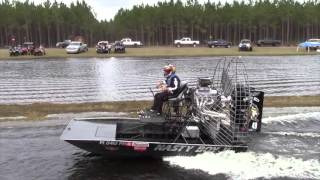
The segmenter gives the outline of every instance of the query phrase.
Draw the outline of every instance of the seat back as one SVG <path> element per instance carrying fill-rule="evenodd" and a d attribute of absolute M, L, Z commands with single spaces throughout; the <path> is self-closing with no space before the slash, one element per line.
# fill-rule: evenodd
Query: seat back
<path fill-rule="evenodd" d="M 177 89 L 176 93 L 171 96 L 169 96 L 168 101 L 165 102 L 164 107 L 164 111 L 163 109 L 165 119 L 168 120 L 176 120 L 181 121 L 182 116 L 182 112 L 181 110 L 184 105 L 183 101 L 185 92 L 187 92 L 188 89 L 187 82 L 181 80 L 179 88 Z M 173 113 L 174 112 L 176 113 Z"/>
<path fill-rule="evenodd" d="M 171 96 L 169 96 L 169 99 L 176 98 L 181 98 L 184 93 L 187 89 L 187 83 L 186 81 L 182 81 L 181 80 L 180 85 L 176 93 Z"/>

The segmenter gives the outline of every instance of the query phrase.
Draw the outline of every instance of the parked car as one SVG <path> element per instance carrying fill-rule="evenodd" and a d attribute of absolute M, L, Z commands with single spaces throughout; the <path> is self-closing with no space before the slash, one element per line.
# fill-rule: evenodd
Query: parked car
<path fill-rule="evenodd" d="M 99 53 L 111 53 L 111 51 L 112 45 L 108 43 L 110 42 L 106 41 L 99 41 L 96 46 L 96 52 Z"/>
<path fill-rule="evenodd" d="M 304 48 L 308 51 L 309 50 L 315 50 L 320 49 L 320 39 L 308 39 L 308 40 L 304 42 L 299 44 L 298 47 L 298 48 L 300 47 Z"/>
<path fill-rule="evenodd" d="M 263 40 L 258 40 L 257 42 L 257 46 L 279 46 L 281 45 L 281 41 L 279 40 L 265 39 Z"/>
<path fill-rule="evenodd" d="M 207 42 L 208 46 L 208 47 L 212 48 L 213 47 L 221 47 L 230 48 L 232 44 L 232 43 L 225 40 L 219 39 L 218 40 L 214 40 L 210 41 Z"/>
<path fill-rule="evenodd" d="M 66 52 L 69 53 L 78 53 L 88 51 L 88 49 L 87 44 L 85 44 L 79 41 L 72 41 L 66 48 Z"/>
<path fill-rule="evenodd" d="M 57 42 L 56 45 L 57 48 L 66 48 L 71 42 L 71 40 L 65 40 L 62 42 Z"/>
<path fill-rule="evenodd" d="M 239 44 L 238 49 L 239 47 L 239 51 L 251 51 L 253 50 L 253 46 L 251 40 L 247 39 L 242 39 Z"/>
<path fill-rule="evenodd" d="M 195 47 L 201 43 L 198 41 L 191 40 L 191 38 L 187 37 L 183 37 L 183 38 L 179 40 L 175 40 L 174 43 L 174 44 L 176 47 L 187 46 L 191 46 Z"/>
<path fill-rule="evenodd" d="M 128 38 L 124 38 L 120 41 L 122 42 L 124 46 L 129 47 L 136 47 L 143 46 L 143 44 L 139 41 L 132 41 L 132 39 Z"/>
<path fill-rule="evenodd" d="M 114 44 L 114 52 L 117 53 L 125 53 L 125 46 L 122 41 L 116 41 Z"/>

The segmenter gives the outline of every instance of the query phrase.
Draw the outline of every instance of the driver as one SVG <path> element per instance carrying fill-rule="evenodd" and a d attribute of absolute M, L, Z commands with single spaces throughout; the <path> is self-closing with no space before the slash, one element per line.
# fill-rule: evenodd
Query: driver
<path fill-rule="evenodd" d="M 177 94 L 178 93 L 178 89 L 180 85 L 180 80 L 178 76 L 175 73 L 176 67 L 170 64 L 165 66 L 164 66 L 163 70 L 164 74 L 164 77 L 167 78 L 163 81 L 158 82 L 157 87 L 157 89 L 158 87 L 160 92 L 155 94 L 154 98 L 154 102 L 152 107 L 151 108 L 150 112 L 154 112 L 158 115 L 161 115 L 162 113 L 162 108 L 163 102 L 168 100 L 169 96 L 173 96 Z"/>

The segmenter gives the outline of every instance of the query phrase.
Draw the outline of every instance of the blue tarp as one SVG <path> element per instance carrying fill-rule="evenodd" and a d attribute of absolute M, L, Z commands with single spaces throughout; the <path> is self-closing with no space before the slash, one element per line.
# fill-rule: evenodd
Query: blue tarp
<path fill-rule="evenodd" d="M 307 42 L 301 43 L 300 42 L 299 47 L 320 47 L 320 42 L 311 42 L 305 41 Z"/>

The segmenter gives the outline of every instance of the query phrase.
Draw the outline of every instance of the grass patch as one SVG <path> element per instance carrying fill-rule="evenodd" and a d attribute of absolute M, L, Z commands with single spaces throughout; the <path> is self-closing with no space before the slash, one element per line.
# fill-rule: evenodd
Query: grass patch
<path fill-rule="evenodd" d="M 296 47 L 254 47 L 253 52 L 239 52 L 237 47 L 227 48 L 219 48 L 197 47 L 196 48 L 188 47 L 179 48 L 168 46 L 163 46 L 159 47 L 153 47 L 131 48 L 126 48 L 126 53 L 122 54 L 117 54 L 113 53 L 109 54 L 98 54 L 95 52 L 95 48 L 89 48 L 88 52 L 77 54 L 67 54 L 65 49 L 51 48 L 46 48 L 47 55 L 43 56 L 22 56 L 10 57 L 8 49 L 0 49 L 0 60 L 17 59 L 41 59 L 64 58 L 88 58 L 95 57 L 99 58 L 114 57 L 185 57 L 208 56 L 278 56 L 301 55 L 313 55 L 320 54 L 314 51 L 309 53 L 302 49 L 298 52 L 296 51 Z"/>
<path fill-rule="evenodd" d="M 151 101 L 122 101 L 118 102 L 105 102 L 91 103 L 69 104 L 61 104 L 41 103 L 37 103 L 25 105 L 0 105 L 0 117 L 9 117 L 24 116 L 31 120 L 36 120 L 45 119 L 46 116 L 50 114 L 70 113 L 91 112 L 136 112 L 142 109 L 150 107 L 152 103 Z M 320 96 L 276 96 L 272 97 L 265 97 L 264 103 L 264 107 L 301 107 L 316 106 L 320 106 Z"/>
<path fill-rule="evenodd" d="M 276 97 L 278 96 L 275 96 L 271 97 L 265 97 L 264 104 L 265 107 L 303 107 L 320 106 L 320 96 L 282 96 Z"/>
<path fill-rule="evenodd" d="M 43 118 L 50 114 L 71 113 L 90 112 L 96 111 L 94 112 L 135 112 L 141 109 L 152 106 L 150 101 L 123 101 L 121 102 L 109 102 L 87 103 L 62 104 L 42 103 L 37 103 L 25 105 L 0 105 L 0 117 L 24 116 L 28 119 L 36 120 L 39 119 L 45 119 Z"/>

